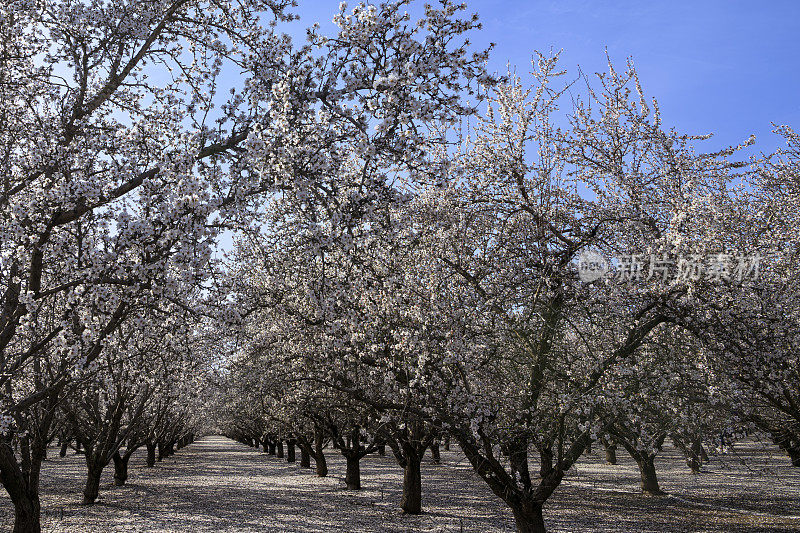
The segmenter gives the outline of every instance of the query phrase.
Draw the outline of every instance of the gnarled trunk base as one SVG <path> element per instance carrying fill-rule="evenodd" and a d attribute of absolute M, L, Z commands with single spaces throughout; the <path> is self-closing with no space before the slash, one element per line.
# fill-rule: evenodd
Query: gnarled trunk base
<path fill-rule="evenodd" d="M 87 478 L 83 494 L 82 505 L 91 505 L 95 503 L 99 495 L 99 488 L 102 472 L 102 468 L 90 467 L 87 473 Z"/>
<path fill-rule="evenodd" d="M 651 495 L 661 495 L 665 494 L 660 488 L 657 477 L 654 461 L 654 457 L 641 456 L 635 458 L 640 471 L 641 487 L 643 493 Z"/>
<path fill-rule="evenodd" d="M 541 505 L 532 504 L 534 505 L 522 505 L 518 508 L 512 508 L 515 520 L 516 529 L 518 533 L 547 533 L 544 524 Z"/>
<path fill-rule="evenodd" d="M 15 516 L 13 533 L 41 533 L 40 516 L 41 516 L 40 503 L 38 495 L 25 495 L 14 500 Z"/>

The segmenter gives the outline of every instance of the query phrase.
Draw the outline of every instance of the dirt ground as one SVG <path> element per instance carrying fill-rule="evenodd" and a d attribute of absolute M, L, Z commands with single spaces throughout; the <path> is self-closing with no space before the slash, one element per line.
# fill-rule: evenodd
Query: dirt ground
<path fill-rule="evenodd" d="M 79 505 L 85 468 L 82 456 L 70 453 L 62 460 L 54 449 L 42 472 L 43 532 L 323 532 L 514 532 L 513 518 L 503 504 L 473 472 L 459 451 L 442 452 L 442 465 L 423 464 L 423 516 L 408 516 L 399 512 L 402 472 L 391 457 L 369 456 L 362 461 L 362 492 L 345 490 L 343 458 L 334 450 L 327 450 L 330 474 L 327 478 L 221 437 L 208 436 L 149 469 L 144 467 L 143 452 L 132 457 L 128 485 L 113 487 L 113 466 L 104 473 L 99 502 L 91 508 Z M 800 532 L 800 472 L 776 449 L 756 443 L 738 444 L 731 453 L 715 456 L 700 475 L 692 475 L 674 449 L 666 449 L 657 462 L 662 488 L 670 494 L 662 497 L 647 497 L 638 493 L 638 472 L 634 463 L 620 450 L 618 466 L 606 465 L 599 455 L 586 455 L 571 472 L 545 507 L 545 519 L 550 532 L 609 532 Z M 14 512 L 4 492 L 0 501 L 0 530 L 10 531 Z"/>

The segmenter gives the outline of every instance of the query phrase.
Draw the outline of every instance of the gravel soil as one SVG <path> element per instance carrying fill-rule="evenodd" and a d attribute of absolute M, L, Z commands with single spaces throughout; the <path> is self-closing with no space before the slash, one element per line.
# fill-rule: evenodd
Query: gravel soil
<path fill-rule="evenodd" d="M 150 468 L 145 468 L 143 451 L 132 456 L 127 486 L 113 487 L 113 465 L 104 471 L 100 498 L 95 506 L 79 505 L 86 466 L 82 456 L 71 453 L 61 459 L 54 448 L 42 471 L 43 532 L 53 532 L 338 532 L 513 532 L 514 526 L 509 510 L 474 473 L 459 451 L 442 452 L 442 465 L 423 464 L 423 516 L 406 516 L 399 511 L 402 471 L 391 457 L 370 456 L 362 460 L 362 491 L 345 490 L 343 457 L 335 450 L 327 450 L 330 475 L 320 479 L 311 471 L 219 436 L 208 436 Z M 800 468 L 790 466 L 788 459 L 771 447 L 755 443 L 738 444 L 730 453 L 714 456 L 701 474 L 693 476 L 675 450 L 668 447 L 656 463 L 665 497 L 648 497 L 638 493 L 638 472 L 634 463 L 620 450 L 618 466 L 605 465 L 598 455 L 585 455 L 544 508 L 548 530 L 555 532 L 800 532 Z M 14 511 L 4 492 L 0 498 L 0 530 L 10 532 Z"/>

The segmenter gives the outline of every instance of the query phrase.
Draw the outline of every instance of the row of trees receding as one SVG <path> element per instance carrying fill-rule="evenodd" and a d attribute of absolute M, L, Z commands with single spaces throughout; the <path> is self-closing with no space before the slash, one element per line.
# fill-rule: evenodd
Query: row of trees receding
<path fill-rule="evenodd" d="M 233 4 L 200 0 L 81 2 L 66 0 L 11 0 L 0 6 L 0 481 L 16 508 L 16 533 L 39 533 L 39 476 L 47 445 L 56 438 L 78 442 L 87 452 L 86 502 L 96 499 L 99 474 L 113 461 L 123 481 L 127 451 L 142 446 L 165 453 L 212 423 L 241 438 L 293 443 L 324 472 L 324 443 L 333 442 L 351 464 L 350 485 L 358 486 L 358 459 L 387 445 L 405 470 L 404 510 L 419 511 L 419 463 L 426 449 L 447 437 L 456 442 L 488 486 L 509 505 L 521 531 L 543 531 L 542 508 L 567 471 L 594 440 L 624 446 L 641 464 L 645 491 L 656 492 L 653 457 L 669 437 L 697 464 L 710 435 L 762 431 L 798 461 L 797 279 L 798 137 L 790 128 L 778 128 L 788 146 L 778 153 L 739 162 L 739 146 L 711 153 L 699 151 L 699 140 L 663 126 L 657 105 L 644 97 L 634 69 L 610 71 L 585 87 L 563 82 L 554 57 L 535 56 L 531 82 L 486 74 L 487 51 L 473 52 L 467 36 L 479 29 L 478 20 L 447 0 L 430 7 L 399 0 L 375 6 L 340 7 L 332 39 L 313 27 L 300 45 L 284 33 L 295 18 L 290 0 L 242 0 Z M 655 257 L 669 280 L 621 263 L 622 280 L 581 281 L 574 262 L 591 250 L 594 258 Z M 713 277 L 697 276 L 699 259 L 761 255 L 758 277 L 733 265 Z M 237 236 L 234 254 L 222 262 L 216 246 L 227 231 Z M 537 474 L 528 465 L 534 455 L 541 464 Z"/>
<path fill-rule="evenodd" d="M 513 73 L 488 89 L 486 110 L 452 131 L 443 126 L 431 134 L 431 160 L 424 168 L 399 166 L 389 173 L 370 156 L 350 151 L 330 188 L 320 188 L 312 198 L 289 190 L 268 204 L 268 229 L 242 234 L 229 265 L 229 283 L 237 306 L 247 314 L 234 334 L 235 352 L 226 370 L 221 417 L 231 435 L 255 442 L 282 440 L 317 444 L 308 453 L 321 455 L 320 442 L 329 441 L 347 460 L 348 487 L 357 488 L 358 460 L 381 444 L 390 446 L 405 472 L 402 509 L 420 513 L 419 464 L 424 452 L 446 436 L 456 442 L 478 474 L 513 513 L 520 531 L 544 531 L 543 507 L 566 473 L 594 441 L 604 446 L 612 463 L 618 447 L 625 449 L 640 467 L 642 492 L 662 495 L 654 463 L 667 438 L 684 453 L 690 470 L 699 473 L 711 450 L 756 433 L 775 441 L 797 466 L 800 375 L 792 340 L 797 331 L 795 261 L 797 236 L 789 212 L 797 207 L 797 136 L 783 127 L 787 148 L 775 154 L 737 160 L 750 142 L 709 154 L 699 151 L 702 138 L 683 135 L 663 126 L 657 105 L 645 97 L 632 65 L 600 76 L 575 97 L 576 83 L 564 82 L 555 57 L 536 56 L 529 86 Z M 588 277 L 580 269 L 590 260 L 612 268 L 605 276 Z M 568 94 L 572 111 L 561 110 Z"/>

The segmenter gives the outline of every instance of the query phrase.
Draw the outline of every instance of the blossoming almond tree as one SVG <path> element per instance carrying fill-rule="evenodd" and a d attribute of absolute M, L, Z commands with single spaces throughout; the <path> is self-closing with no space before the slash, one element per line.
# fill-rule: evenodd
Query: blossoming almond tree
<path fill-rule="evenodd" d="M 193 388 L 206 369 L 208 352 L 192 328 L 197 322 L 180 309 L 168 308 L 159 314 L 143 309 L 135 320 L 122 325 L 109 340 L 103 352 L 94 363 L 95 370 L 84 380 L 71 387 L 61 405 L 72 433 L 85 451 L 88 472 L 83 504 L 93 504 L 97 498 L 101 473 L 108 464 L 114 461 L 116 484 L 123 485 L 127 478 L 127 463 L 132 453 L 146 441 L 147 407 L 170 386 L 175 386 L 183 402 L 190 401 L 195 392 Z M 124 444 L 125 452 L 119 453 Z M 178 426 L 173 419 L 173 428 Z"/>
<path fill-rule="evenodd" d="M 692 473 L 699 473 L 704 454 L 704 444 L 714 441 L 724 428 L 726 419 L 730 418 L 723 406 L 712 401 L 711 392 L 717 381 L 710 369 L 713 353 L 703 350 L 700 342 L 684 329 L 661 327 L 656 329 L 637 351 L 623 363 L 608 371 L 603 384 L 603 393 L 609 397 L 605 406 L 614 421 L 608 429 L 614 440 L 626 449 L 639 466 L 642 492 L 657 495 L 663 493 L 658 481 L 654 460 L 668 436 L 683 452 Z"/>
<path fill-rule="evenodd" d="M 736 207 L 728 210 L 727 241 L 732 249 L 748 249 L 758 254 L 759 262 L 753 266 L 755 275 L 744 284 L 733 284 L 728 278 L 709 294 L 708 315 L 695 318 L 696 331 L 715 351 L 713 370 L 717 381 L 716 396 L 745 425 L 753 425 L 786 452 L 794 465 L 800 465 L 800 364 L 796 353 L 798 316 L 796 303 L 800 288 L 798 281 L 798 236 L 797 214 L 800 207 L 800 190 L 798 186 L 800 143 L 798 136 L 791 128 L 784 126 L 775 129 L 786 141 L 785 148 L 759 162 L 757 170 L 741 189 Z"/>
<path fill-rule="evenodd" d="M 459 8 L 448 2 L 427 9 L 420 24 L 413 24 L 403 10 L 404 0 L 337 14 L 338 36 L 328 39 L 311 29 L 308 44 L 296 46 L 278 27 L 293 18 L 282 0 L 249 0 L 232 4 L 199 0 L 86 2 L 6 1 L 0 8 L 0 147 L 3 162 L 0 180 L 0 366 L 6 383 L 19 379 L 64 336 L 64 350 L 80 351 L 68 332 L 79 329 L 89 350 L 73 355 L 53 382 L 20 389 L 4 398 L 6 436 L 0 444 L 0 472 L 17 511 L 16 531 L 38 531 L 38 466 L 44 450 L 42 443 L 22 446 L 19 461 L 10 439 L 39 439 L 48 429 L 33 430 L 25 414 L 39 401 L 57 402 L 75 363 L 88 364 L 101 353 L 103 340 L 126 319 L 126 301 L 144 291 L 153 298 L 177 298 L 167 280 L 205 282 L 209 269 L 210 248 L 220 227 L 230 224 L 248 224 L 255 195 L 291 188 L 313 193 L 318 179 L 337 166 L 339 146 L 357 144 L 362 150 L 401 159 L 415 156 L 417 120 L 448 119 L 467 110 L 455 99 L 469 79 L 482 77 L 482 55 L 470 56 L 460 35 L 477 26 L 476 20 L 459 18 Z M 35 320 L 35 313 L 57 313 L 64 301 L 80 301 L 99 299 L 109 311 L 99 323 L 87 324 L 72 310 L 46 324 Z M 228 94 L 220 76 L 226 70 L 241 73 Z M 116 309 L 105 297 L 116 293 Z"/>
<path fill-rule="evenodd" d="M 435 185 L 419 197 L 416 215 L 428 249 L 428 260 L 417 260 L 416 264 L 436 263 L 450 275 L 450 282 L 476 302 L 469 313 L 454 314 L 445 328 L 453 339 L 440 366 L 459 369 L 451 374 L 451 402 L 436 413 L 463 449 L 476 471 L 513 511 L 519 531 L 544 531 L 542 507 L 591 440 L 603 433 L 615 420 L 604 411 L 603 377 L 630 359 L 658 328 L 677 323 L 694 306 L 693 283 L 659 283 L 630 276 L 618 284 L 605 280 L 581 284 L 572 265 L 582 251 L 593 248 L 608 257 L 625 254 L 678 253 L 699 245 L 701 254 L 707 250 L 705 225 L 715 228 L 713 213 L 707 214 L 704 201 L 727 195 L 726 183 L 734 177 L 736 164 L 728 161 L 731 150 L 711 155 L 693 152 L 694 139 L 663 129 L 657 106 L 645 100 L 632 66 L 626 72 L 608 71 L 569 116 L 570 129 L 558 129 L 553 117 L 565 87 L 557 87 L 556 58 L 537 57 L 534 62 L 535 86 L 526 90 L 514 75 L 489 98 L 490 109 L 464 141 L 464 153 L 447 160 L 449 186 Z M 538 450 L 540 468 L 538 480 L 528 472 L 529 447 Z M 509 455 L 509 469 L 502 463 L 498 449 Z"/>

